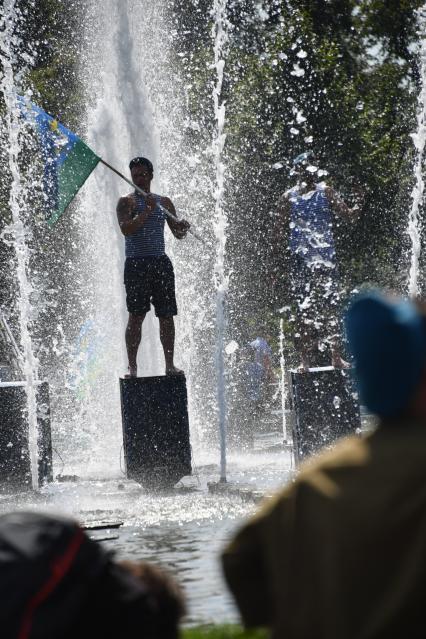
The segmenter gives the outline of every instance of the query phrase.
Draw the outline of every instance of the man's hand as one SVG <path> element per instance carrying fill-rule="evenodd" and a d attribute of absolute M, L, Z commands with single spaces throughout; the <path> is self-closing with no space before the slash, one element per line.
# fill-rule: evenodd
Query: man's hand
<path fill-rule="evenodd" d="M 127 213 L 134 217 L 134 213 L 136 208 L 136 199 L 133 195 L 129 195 L 120 199 L 119 204 L 125 209 Z M 148 215 L 152 213 L 155 208 L 157 204 L 156 200 L 153 195 L 147 194 L 144 198 L 146 207 L 146 211 Z"/>
<path fill-rule="evenodd" d="M 358 204 L 351 208 L 344 202 L 340 196 L 332 187 L 326 186 L 325 190 L 325 194 L 335 214 L 347 220 L 351 221 L 355 221 L 359 218 L 360 212 Z"/>
<path fill-rule="evenodd" d="M 161 200 L 161 204 L 171 215 L 166 218 L 168 226 L 173 234 L 177 239 L 183 239 L 186 235 L 190 225 L 185 219 L 178 219 L 177 216 L 176 210 L 171 200 L 164 196 Z"/>
<path fill-rule="evenodd" d="M 174 222 L 174 233 L 175 237 L 179 239 L 183 239 L 187 234 L 189 227 L 190 229 L 190 223 L 183 219 L 181 220 L 176 220 L 176 222 Z"/>

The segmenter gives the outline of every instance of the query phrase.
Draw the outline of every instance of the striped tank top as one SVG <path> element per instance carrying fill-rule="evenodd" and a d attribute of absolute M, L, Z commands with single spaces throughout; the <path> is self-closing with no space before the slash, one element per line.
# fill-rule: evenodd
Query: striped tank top
<path fill-rule="evenodd" d="M 291 207 L 290 232 L 290 249 L 293 254 L 297 254 L 310 266 L 325 266 L 331 268 L 335 267 L 335 246 L 333 234 L 333 218 L 331 208 L 324 191 L 324 185 L 317 185 L 315 190 L 301 195 L 297 187 L 289 191 L 289 199 Z"/>
<path fill-rule="evenodd" d="M 133 234 L 125 236 L 125 254 L 126 258 L 138 258 L 150 256 L 160 256 L 165 254 L 164 227 L 166 215 L 158 205 L 162 196 L 152 194 L 157 201 L 157 205 L 142 227 L 141 227 Z M 134 213 L 136 215 L 143 212 L 146 207 L 144 197 L 138 193 L 134 193 L 133 196 L 136 201 L 136 207 Z"/>

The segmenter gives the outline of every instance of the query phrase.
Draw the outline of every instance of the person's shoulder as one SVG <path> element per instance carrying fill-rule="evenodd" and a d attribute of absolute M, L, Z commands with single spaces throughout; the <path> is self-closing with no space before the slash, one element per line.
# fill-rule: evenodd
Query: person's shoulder
<path fill-rule="evenodd" d="M 270 350 L 270 347 L 266 339 L 258 336 L 252 343 L 255 347 L 259 349 L 264 351 L 266 350 Z"/>
<path fill-rule="evenodd" d="M 331 450 L 324 449 L 303 462 L 298 470 L 297 475 L 271 496 L 263 500 L 261 507 L 252 519 L 256 520 L 275 512 L 288 512 L 287 505 L 296 501 L 300 505 L 309 499 L 310 503 L 318 497 L 330 499 L 338 498 L 341 493 L 343 476 L 347 482 L 349 476 L 354 476 L 362 466 L 366 466 L 369 462 L 371 454 L 368 438 L 353 435 L 339 440 Z"/>
<path fill-rule="evenodd" d="M 292 195 L 292 189 L 288 190 L 287 190 L 278 197 L 277 203 L 278 207 L 282 208 L 283 209 L 288 206 L 292 198 L 293 199 L 294 199 L 294 195 Z"/>
<path fill-rule="evenodd" d="M 118 202 L 125 201 L 130 200 L 128 199 L 133 199 L 137 196 L 136 195 L 134 191 L 130 192 L 130 193 L 120 196 Z"/>
<path fill-rule="evenodd" d="M 291 201 L 297 198 L 300 194 L 300 188 L 298 185 L 294 185 L 296 186 L 292 187 L 286 191 L 284 195 L 287 199 L 287 200 Z"/>
<path fill-rule="evenodd" d="M 338 440 L 331 449 L 323 449 L 309 459 L 301 465 L 295 484 L 308 484 L 325 487 L 324 478 L 330 478 L 338 473 L 339 469 L 360 467 L 366 464 L 369 458 L 369 442 L 368 438 L 355 435 L 351 435 Z"/>
<path fill-rule="evenodd" d="M 129 193 L 129 194 L 121 196 L 118 200 L 117 204 L 116 209 L 119 214 L 123 214 L 126 213 L 134 207 L 134 203 L 136 202 L 134 193 Z"/>
<path fill-rule="evenodd" d="M 270 345 L 267 340 L 264 340 L 263 343 L 263 348 L 264 352 L 270 355 L 272 354 L 272 349 Z"/>
<path fill-rule="evenodd" d="M 167 196 L 159 196 L 159 200 L 158 201 L 161 207 L 162 207 L 168 211 L 175 217 L 177 217 L 175 207 L 171 199 Z M 168 219 L 169 219 L 170 222 L 170 216 Z"/>
<path fill-rule="evenodd" d="M 329 198 L 333 197 L 335 194 L 334 188 L 325 182 L 321 182 L 316 185 L 317 191 L 318 191 L 322 192 L 325 196 Z"/>

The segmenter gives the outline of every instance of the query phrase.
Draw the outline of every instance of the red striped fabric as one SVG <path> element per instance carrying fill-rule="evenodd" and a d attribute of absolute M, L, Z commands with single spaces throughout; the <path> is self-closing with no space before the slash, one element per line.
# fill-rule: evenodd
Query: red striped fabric
<path fill-rule="evenodd" d="M 82 529 L 78 529 L 70 542 L 63 555 L 56 558 L 53 563 L 51 574 L 45 584 L 29 600 L 24 613 L 19 633 L 18 632 L 17 639 L 29 639 L 35 613 L 37 609 L 48 597 L 58 585 L 70 569 L 82 544 L 84 536 Z"/>

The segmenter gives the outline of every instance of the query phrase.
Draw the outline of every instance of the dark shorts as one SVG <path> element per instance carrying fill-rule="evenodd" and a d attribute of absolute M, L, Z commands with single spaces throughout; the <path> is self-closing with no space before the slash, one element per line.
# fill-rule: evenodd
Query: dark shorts
<path fill-rule="evenodd" d="M 167 255 L 161 256 L 151 256 L 140 258 L 126 258 L 124 272 L 124 281 L 126 292 L 126 302 L 129 313 L 136 315 L 143 315 L 149 311 L 152 302 L 157 317 L 171 317 L 178 314 L 175 295 L 175 282 L 173 266 Z"/>

